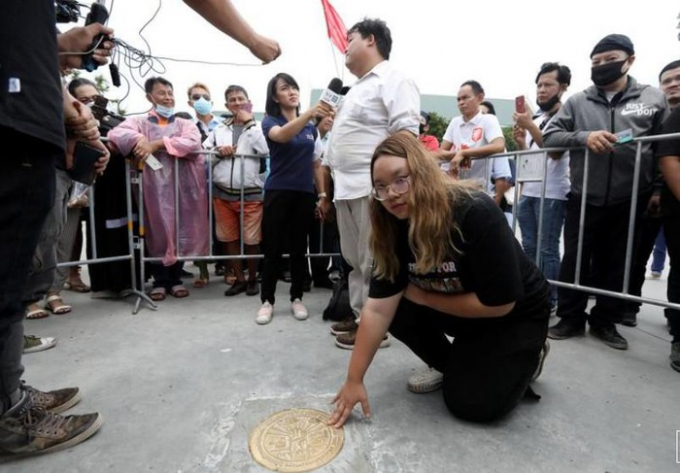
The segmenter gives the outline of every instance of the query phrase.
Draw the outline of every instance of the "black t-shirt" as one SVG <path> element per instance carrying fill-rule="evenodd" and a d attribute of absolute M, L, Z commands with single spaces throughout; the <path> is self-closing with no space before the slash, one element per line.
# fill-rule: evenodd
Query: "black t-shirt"
<path fill-rule="evenodd" d="M 663 213 L 667 215 L 680 215 L 680 202 L 665 184 L 661 194 L 661 208 Z M 680 139 L 676 140 L 666 140 L 658 142 L 656 154 L 657 159 L 666 156 L 680 156 Z M 680 133 L 680 107 L 676 107 L 664 123 L 662 130 L 662 134 Z"/>
<path fill-rule="evenodd" d="M 55 8 L 53 0 L 1 0 L 0 5 L 0 126 L 6 127 L 42 140 L 61 149 L 65 149 L 65 134 L 63 120 L 63 104 L 62 91 L 59 73 Z"/>
<path fill-rule="evenodd" d="M 470 197 L 460 198 L 454 203 L 453 215 L 461 232 L 454 231 L 451 236 L 452 241 L 462 254 L 452 252 L 436 270 L 426 274 L 414 273 L 415 257 L 408 243 L 408 225 L 406 221 L 400 223 L 396 252 L 401 265 L 394 283 L 387 280 L 372 278 L 369 293 L 370 298 L 383 298 L 392 296 L 404 290 L 409 282 L 427 291 L 451 294 L 475 293 L 483 305 L 497 306 L 515 302 L 515 306 L 508 317 L 544 317 L 548 298 L 548 285 L 542 273 L 525 254 L 511 230 L 504 215 L 492 199 L 483 193 L 475 193 Z"/>

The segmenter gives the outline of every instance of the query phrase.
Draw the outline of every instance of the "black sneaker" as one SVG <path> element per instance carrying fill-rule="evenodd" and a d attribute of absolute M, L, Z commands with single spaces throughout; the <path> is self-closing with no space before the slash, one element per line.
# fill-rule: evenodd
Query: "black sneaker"
<path fill-rule="evenodd" d="M 260 293 L 260 289 L 259 284 L 257 280 L 249 280 L 247 283 L 246 291 L 246 295 L 250 296 L 254 296 L 259 294 Z"/>
<path fill-rule="evenodd" d="M 577 336 L 583 336 L 585 333 L 585 322 L 571 321 L 562 317 L 558 323 L 549 328 L 548 333 L 548 337 L 555 340 L 561 340 L 571 338 Z"/>
<path fill-rule="evenodd" d="M 617 331 L 615 326 L 612 323 L 611 325 L 597 326 L 590 325 L 590 333 L 594 336 L 600 339 L 607 345 L 613 348 L 621 350 L 626 350 L 628 347 L 628 341 Z"/>
<path fill-rule="evenodd" d="M 630 327 L 634 327 L 637 326 L 637 314 L 632 312 L 625 312 L 622 316 L 620 323 L 622 325 Z"/>
<path fill-rule="evenodd" d="M 231 296 L 235 296 L 242 293 L 247 291 L 247 283 L 244 281 L 236 281 L 230 288 L 225 291 L 224 295 L 229 297 Z"/>
<path fill-rule="evenodd" d="M 33 406 L 28 395 L 26 393 L 23 399 L 14 407 L 0 417 L 0 449 L 10 453 L 22 455 L 32 455 L 51 452 L 72 447 L 94 435 L 99 429 L 104 421 L 99 413 L 79 415 L 63 416 L 51 413 L 42 408 Z"/>
<path fill-rule="evenodd" d="M 680 341 L 674 341 L 671 346 L 670 362 L 670 366 L 676 371 L 680 372 Z"/>

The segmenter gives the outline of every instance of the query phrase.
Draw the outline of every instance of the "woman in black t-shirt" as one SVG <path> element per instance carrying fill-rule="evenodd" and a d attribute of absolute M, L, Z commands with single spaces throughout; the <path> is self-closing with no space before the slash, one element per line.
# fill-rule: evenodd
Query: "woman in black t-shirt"
<path fill-rule="evenodd" d="M 370 243 L 374 258 L 374 269 L 368 299 L 361 312 L 361 321 L 347 379 L 334 401 L 336 408 L 329 422 L 337 427 L 342 426 L 356 403 L 361 402 L 365 416 L 371 415 L 363 378 L 383 337 L 388 330 L 431 367 L 443 373 L 443 394 L 446 405 L 455 416 L 468 420 L 482 422 L 494 420 L 512 410 L 527 391 L 530 382 L 538 376 L 548 347 L 546 340 L 550 307 L 548 285 L 541 272 L 526 256 L 509 228 L 502 212 L 487 195 L 470 190 L 464 183 L 451 182 L 425 153 L 416 138 L 406 133 L 399 133 L 388 138 L 377 147 L 371 162 L 373 197 L 371 204 L 372 235 Z"/>

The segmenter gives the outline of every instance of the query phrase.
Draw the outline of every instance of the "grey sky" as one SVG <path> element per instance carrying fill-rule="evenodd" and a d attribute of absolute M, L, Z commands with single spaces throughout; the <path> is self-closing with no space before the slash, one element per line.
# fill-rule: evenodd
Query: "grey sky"
<path fill-rule="evenodd" d="M 364 17 L 378 17 L 386 21 L 392 32 L 393 42 L 391 62 L 414 79 L 423 94 L 455 95 L 460 83 L 469 79 L 480 80 L 490 98 L 512 98 L 523 93 L 534 101 L 533 81 L 539 65 L 547 61 L 558 61 L 570 66 L 573 76 L 571 93 L 590 85 L 589 54 L 596 42 L 610 32 L 629 35 L 635 46 L 637 59 L 631 72 L 639 81 L 656 85 L 659 70 L 667 63 L 680 57 L 680 43 L 677 38 L 680 4 L 671 0 L 651 0 L 644 2 L 629 0 L 608 0 L 557 2 L 530 0 L 503 1 L 499 0 L 456 2 L 445 0 L 410 2 L 399 0 L 330 0 L 348 27 Z M 320 0 L 233 0 L 241 13 L 259 33 L 280 41 L 283 55 L 271 65 L 254 67 L 212 66 L 163 61 L 166 69 L 162 75 L 174 83 L 178 110 L 186 110 L 186 88 L 195 81 L 205 82 L 211 89 L 216 108 L 223 109 L 223 92 L 229 84 L 242 84 L 249 92 L 256 111 L 263 111 L 267 81 L 277 72 L 287 72 L 295 77 L 302 89 L 302 103 L 306 106 L 311 88 L 324 88 L 339 68 L 346 85 L 356 80 L 344 67 L 340 52 L 330 49 Z M 145 32 L 153 54 L 187 59 L 255 64 L 257 60 L 245 48 L 216 30 L 179 0 L 163 0 L 161 11 Z M 122 40 L 141 48 L 144 44 L 137 32 L 152 15 L 158 4 L 155 0 L 115 0 L 110 25 Z M 143 91 L 134 85 L 124 106 L 131 113 L 148 108 Z M 121 65 L 121 73 L 130 78 L 129 68 Z M 108 79 L 108 69 L 99 69 Z"/>

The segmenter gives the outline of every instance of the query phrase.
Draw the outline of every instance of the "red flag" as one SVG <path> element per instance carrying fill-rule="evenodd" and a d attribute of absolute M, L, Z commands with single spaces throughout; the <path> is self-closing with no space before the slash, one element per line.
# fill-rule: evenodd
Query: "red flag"
<path fill-rule="evenodd" d="M 325 18 L 327 26 L 328 36 L 336 47 L 339 49 L 342 54 L 345 54 L 348 46 L 347 34 L 347 30 L 341 18 L 328 0 L 321 0 L 324 11 Z"/>

